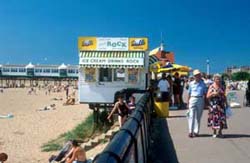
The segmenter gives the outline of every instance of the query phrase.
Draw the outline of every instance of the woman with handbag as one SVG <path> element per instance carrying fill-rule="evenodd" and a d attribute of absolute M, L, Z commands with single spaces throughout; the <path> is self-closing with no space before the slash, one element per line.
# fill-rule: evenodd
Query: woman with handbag
<path fill-rule="evenodd" d="M 221 79 L 219 75 L 214 75 L 214 82 L 213 84 L 209 86 L 209 88 L 207 92 L 208 106 L 208 127 L 211 127 L 213 131 L 213 137 L 223 137 L 222 132 L 223 129 L 227 129 L 226 114 L 226 113 L 225 109 L 227 105 L 225 93 L 223 89 L 220 81 Z"/>

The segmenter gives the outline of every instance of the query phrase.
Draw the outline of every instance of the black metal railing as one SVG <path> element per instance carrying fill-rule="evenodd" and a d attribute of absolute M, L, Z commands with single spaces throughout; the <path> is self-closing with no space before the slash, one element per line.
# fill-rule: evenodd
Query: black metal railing
<path fill-rule="evenodd" d="M 150 136 L 150 126 L 151 118 L 150 118 L 152 106 L 152 99 L 150 93 L 146 92 L 141 98 L 136 105 L 136 109 L 135 110 L 124 124 L 120 130 L 115 134 L 113 138 L 103 151 L 103 152 L 99 154 L 94 158 L 93 163 L 146 163 L 148 159 L 148 152 Z"/>

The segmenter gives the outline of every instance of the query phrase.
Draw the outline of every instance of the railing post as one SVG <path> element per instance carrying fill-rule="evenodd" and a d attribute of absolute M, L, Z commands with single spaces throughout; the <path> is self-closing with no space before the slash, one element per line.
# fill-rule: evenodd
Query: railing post
<path fill-rule="evenodd" d="M 149 131 L 150 123 L 151 108 L 149 108 L 152 104 L 151 97 L 149 93 L 145 93 L 141 98 L 136 105 L 136 109 L 124 124 L 120 131 L 116 133 L 116 134 L 110 142 L 106 147 L 103 152 L 96 156 L 93 163 L 118 163 L 122 162 L 129 163 L 131 162 L 136 163 L 146 163 L 148 159 L 148 151 L 150 135 Z"/>

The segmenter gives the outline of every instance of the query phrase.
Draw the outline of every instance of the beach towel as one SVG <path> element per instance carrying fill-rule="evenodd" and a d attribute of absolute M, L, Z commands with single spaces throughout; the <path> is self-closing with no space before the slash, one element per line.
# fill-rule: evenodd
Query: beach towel
<path fill-rule="evenodd" d="M 6 115 L 0 115 L 0 118 L 4 119 L 13 118 L 14 117 L 13 114 L 10 113 Z"/>

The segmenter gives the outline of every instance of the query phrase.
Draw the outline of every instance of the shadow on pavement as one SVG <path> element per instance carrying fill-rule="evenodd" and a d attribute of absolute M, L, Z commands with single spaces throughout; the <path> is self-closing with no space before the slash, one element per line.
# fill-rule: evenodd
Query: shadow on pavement
<path fill-rule="evenodd" d="M 199 137 L 212 137 L 212 134 L 199 134 L 198 138 Z"/>
<path fill-rule="evenodd" d="M 224 134 L 223 138 L 225 139 L 230 138 L 250 138 L 250 135 L 242 134 Z"/>
<path fill-rule="evenodd" d="M 173 142 L 168 128 L 168 124 L 166 119 L 162 118 L 156 118 L 153 120 L 152 131 L 152 138 L 150 146 L 150 148 L 149 163 L 178 163 L 178 160 Z"/>
<path fill-rule="evenodd" d="M 170 116 L 167 118 L 186 118 L 186 115 L 177 115 L 175 116 Z"/>
<path fill-rule="evenodd" d="M 230 139 L 237 138 L 250 138 L 250 135 L 242 134 L 223 134 L 223 137 L 217 137 L 220 138 L 225 139 L 229 139 L 232 138 Z M 212 134 L 199 134 L 198 138 L 199 137 L 212 137 Z"/>

